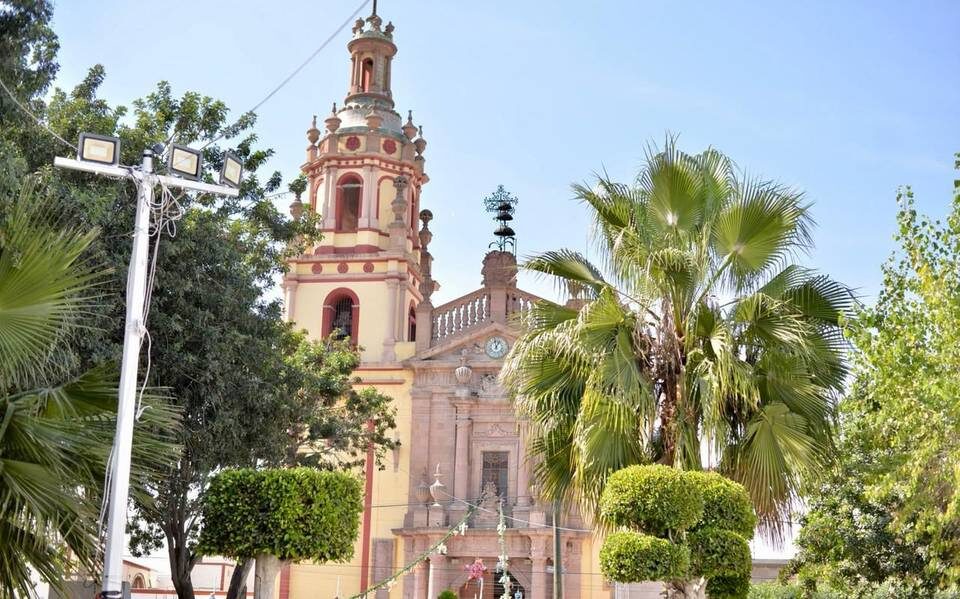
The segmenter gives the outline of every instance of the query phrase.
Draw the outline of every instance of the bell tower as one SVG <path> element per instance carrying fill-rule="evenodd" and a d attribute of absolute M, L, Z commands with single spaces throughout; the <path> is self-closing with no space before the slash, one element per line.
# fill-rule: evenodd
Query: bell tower
<path fill-rule="evenodd" d="M 363 349 L 363 363 L 394 363 L 412 354 L 416 335 L 415 316 L 418 305 L 433 292 L 435 285 L 429 278 L 429 233 L 425 219 L 422 231 L 418 233 L 421 189 L 430 179 L 424 171 L 426 142 L 410 111 L 404 120 L 396 110 L 391 88 L 392 64 L 397 51 L 392 22 L 384 24 L 374 4 L 372 15 L 356 21 L 347 47 L 350 57 L 348 90 L 340 109 L 335 102 L 320 131 L 315 115 L 307 132 L 306 159 L 300 170 L 308 179 L 307 195 L 310 208 L 321 216 L 321 240 L 305 254 L 292 261 L 284 282 L 287 316 L 318 338 L 334 333 L 348 336 Z"/>

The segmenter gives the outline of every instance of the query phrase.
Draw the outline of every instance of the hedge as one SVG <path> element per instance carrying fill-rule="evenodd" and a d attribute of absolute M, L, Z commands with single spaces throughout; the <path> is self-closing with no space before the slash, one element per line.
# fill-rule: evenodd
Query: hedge
<path fill-rule="evenodd" d="M 742 485 L 715 472 L 700 472 L 692 471 L 685 474 L 696 480 L 704 498 L 704 511 L 701 519 L 694 528 L 715 528 L 735 531 L 748 540 L 754 537 L 757 520 L 749 495 Z"/>
<path fill-rule="evenodd" d="M 214 477 L 203 499 L 202 513 L 203 523 L 197 550 L 202 555 L 221 555 L 237 559 L 252 558 L 259 554 L 270 554 L 282 560 L 312 560 L 317 562 L 344 561 L 352 558 L 362 510 L 362 485 L 354 475 L 337 472 L 324 472 L 309 468 L 256 470 L 250 469 L 227 470 Z"/>
<path fill-rule="evenodd" d="M 675 544 L 667 540 L 632 531 L 622 531 L 608 535 L 599 553 L 601 570 L 608 579 L 623 583 L 668 580 L 682 580 L 688 576 L 690 564 L 690 551 L 686 546 Z"/>
<path fill-rule="evenodd" d="M 706 528 L 688 533 L 687 540 L 691 553 L 691 571 L 693 575 L 709 578 L 720 576 L 749 575 L 752 566 L 750 548 L 747 540 L 734 531 Z"/>
<path fill-rule="evenodd" d="M 750 581 L 750 574 L 744 575 L 724 576 L 708 579 L 706 589 L 706 594 L 709 599 L 747 599 L 749 595 L 751 586 Z"/>
<path fill-rule="evenodd" d="M 612 474 L 607 481 L 600 500 L 601 516 L 614 524 L 631 527 L 656 536 L 665 536 L 670 532 L 679 532 L 689 529 L 701 519 L 704 509 L 704 500 L 697 481 L 681 470 L 661 465 L 629 466 Z"/>

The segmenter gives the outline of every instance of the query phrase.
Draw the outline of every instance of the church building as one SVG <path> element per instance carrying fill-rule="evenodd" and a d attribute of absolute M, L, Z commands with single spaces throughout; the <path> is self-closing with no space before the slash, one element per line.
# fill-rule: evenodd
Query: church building
<path fill-rule="evenodd" d="M 501 549 L 497 527 L 502 504 L 511 598 L 546 599 L 551 596 L 554 579 L 552 513 L 531 488 L 532 466 L 526 458 L 525 434 L 497 377 L 503 361 L 517 335 L 514 318 L 540 299 L 517 288 L 517 261 L 511 249 L 508 218 L 513 208 L 508 195 L 502 195 L 500 242 L 477 266 L 479 287 L 437 306 L 431 298 L 440 285 L 432 278 L 431 227 L 439 234 L 456 235 L 457 223 L 435 223 L 422 193 L 429 180 L 425 163 L 426 141 L 409 111 L 403 116 L 396 109 L 391 89 L 396 51 L 394 24 L 382 21 L 375 8 L 372 15 L 355 23 L 349 44 L 349 84 L 346 97 L 319 126 L 315 117 L 307 135 L 306 161 L 301 167 L 309 182 L 304 202 L 322 216 L 322 239 L 306 253 L 292 260 L 283 284 L 287 318 L 319 340 L 337 330 L 362 347 L 362 363 L 356 373 L 362 383 L 392 397 L 397 413 L 396 439 L 401 443 L 378 471 L 369 455 L 365 470 L 365 505 L 354 559 L 349 564 L 293 564 L 281 574 L 280 599 L 345 599 L 372 588 L 413 562 L 466 517 L 465 534 L 455 535 L 394 583 L 369 593 L 377 599 L 434 599 L 447 588 L 463 599 L 493 599 L 503 595 L 503 574 L 495 571 Z M 599 544 L 575 513 L 560 517 L 563 595 L 568 599 L 610 598 L 612 589 L 602 579 L 596 554 Z"/>

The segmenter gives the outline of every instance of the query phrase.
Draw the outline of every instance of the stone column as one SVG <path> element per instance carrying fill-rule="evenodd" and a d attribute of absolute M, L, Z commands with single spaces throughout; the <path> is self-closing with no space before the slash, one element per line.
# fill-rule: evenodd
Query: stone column
<path fill-rule="evenodd" d="M 531 505 L 532 501 L 531 497 L 532 491 L 530 488 L 530 465 L 526 447 L 527 439 L 527 434 L 521 425 L 518 458 L 517 505 L 521 507 L 527 507 Z"/>
<path fill-rule="evenodd" d="M 456 417 L 455 473 L 454 478 L 454 496 L 460 499 L 467 500 L 468 488 L 468 483 L 470 475 L 469 452 L 469 438 L 471 426 L 471 420 L 467 411 L 467 406 L 458 405 Z"/>
<path fill-rule="evenodd" d="M 528 589 L 528 597 L 525 599 L 548 599 L 546 592 L 548 574 L 546 573 L 547 563 L 546 557 L 534 555 L 532 559 L 531 580 L 532 589 Z"/>
<path fill-rule="evenodd" d="M 434 599 L 446 588 L 447 582 L 447 573 L 448 563 L 446 555 L 436 554 L 430 557 L 431 577 L 428 594 L 428 599 Z"/>
<path fill-rule="evenodd" d="M 381 362 L 394 362 L 396 359 L 395 348 L 396 338 L 395 334 L 396 326 L 397 302 L 399 281 L 395 278 L 391 278 L 386 280 L 388 291 L 386 322 L 386 334 L 384 339 L 383 350 L 381 357 Z"/>
<path fill-rule="evenodd" d="M 377 216 L 372 214 L 375 207 L 375 200 L 377 192 L 373 166 L 369 165 L 363 167 L 363 192 L 361 214 L 358 223 L 358 228 L 370 228 L 372 221 Z"/>
<path fill-rule="evenodd" d="M 296 300 L 296 293 L 298 286 L 298 280 L 289 278 L 283 282 L 283 285 L 285 293 L 284 312 L 284 319 L 288 322 L 292 322 L 295 320 Z"/>
<path fill-rule="evenodd" d="M 337 173 L 337 169 L 332 167 L 325 173 L 322 208 L 318 201 L 318 208 L 321 212 L 323 222 L 322 227 L 326 229 L 334 229 L 336 225 L 335 212 L 336 185 Z"/>
<path fill-rule="evenodd" d="M 426 599 L 426 570 L 425 566 L 422 562 L 414 567 L 414 594 L 413 599 Z"/>
<path fill-rule="evenodd" d="M 402 250 L 406 247 L 408 226 L 405 220 L 408 204 L 406 198 L 406 192 L 409 182 L 406 176 L 400 175 L 394 178 L 394 186 L 397 194 L 391 204 L 391 209 L 394 215 L 394 219 L 388 226 L 388 231 L 390 239 L 390 248 L 394 250 Z"/>

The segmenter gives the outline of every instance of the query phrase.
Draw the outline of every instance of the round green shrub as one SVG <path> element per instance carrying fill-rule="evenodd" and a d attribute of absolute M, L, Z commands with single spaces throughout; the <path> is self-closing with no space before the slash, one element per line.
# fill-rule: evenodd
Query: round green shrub
<path fill-rule="evenodd" d="M 632 531 L 622 531 L 607 535 L 599 554 L 601 570 L 606 577 L 617 582 L 626 583 L 667 580 L 679 580 L 687 577 L 690 564 L 690 551 L 686 546 L 678 545 L 668 540 Z"/>
<path fill-rule="evenodd" d="M 715 472 L 691 472 L 685 473 L 697 482 L 704 499 L 704 511 L 701 519 L 694 528 L 715 528 L 735 531 L 748 540 L 753 538 L 757 520 L 750 497 L 744 486 Z"/>
<path fill-rule="evenodd" d="M 311 468 L 257 470 L 249 469 L 226 470 L 214 477 L 203 499 L 202 512 L 203 524 L 197 549 L 200 555 L 220 555 L 238 559 L 251 558 L 259 554 L 272 555 L 282 560 L 342 561 L 352 558 L 362 510 L 362 486 L 358 478 L 347 473 L 319 471 Z"/>
<path fill-rule="evenodd" d="M 449 589 L 445 589 L 438 595 L 437 599 L 458 599 L 458 595 L 454 591 Z"/>
<path fill-rule="evenodd" d="M 722 576 L 707 579 L 706 594 L 709 599 L 747 599 L 750 592 L 750 574 L 744 575 Z"/>
<path fill-rule="evenodd" d="M 703 513 L 703 496 L 698 487 L 697 482 L 678 469 L 660 465 L 629 466 L 612 474 L 607 481 L 600 500 L 601 516 L 614 524 L 632 527 L 656 536 L 666 536 L 667 531 L 683 531 L 692 527 L 700 520 Z"/>
<path fill-rule="evenodd" d="M 694 575 L 709 578 L 720 576 L 749 575 L 752 565 L 750 548 L 747 540 L 737 533 L 732 531 L 712 528 L 706 528 L 688 533 L 687 540 L 691 554 L 691 570 Z"/>

